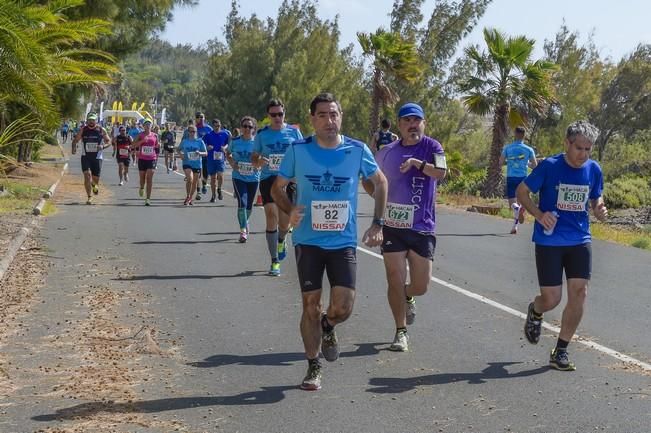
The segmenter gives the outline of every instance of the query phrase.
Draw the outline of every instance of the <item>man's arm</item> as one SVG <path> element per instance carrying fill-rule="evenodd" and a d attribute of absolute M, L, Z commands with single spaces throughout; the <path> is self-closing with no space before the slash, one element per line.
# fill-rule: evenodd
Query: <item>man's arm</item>
<path fill-rule="evenodd" d="M 408 158 L 400 167 L 400 171 L 403 173 L 407 172 L 411 167 L 415 167 L 420 171 L 427 176 L 434 178 L 438 180 L 442 180 L 446 175 L 447 170 L 443 168 L 437 168 L 434 164 L 421 160 L 414 158 Z"/>
<path fill-rule="evenodd" d="M 379 133 L 377 132 L 375 133 L 374 133 L 371 139 L 370 149 L 374 155 L 378 150 L 377 147 L 377 142 L 379 137 Z"/>
<path fill-rule="evenodd" d="M 534 169 L 538 164 L 538 162 L 534 152 L 532 152 L 532 154 L 529 160 L 529 162 L 528 164 L 531 169 Z"/>
<path fill-rule="evenodd" d="M 555 225 L 557 218 L 552 212 L 542 212 L 533 201 L 530 196 L 531 191 L 525 182 L 521 182 L 517 188 L 516 195 L 519 203 L 546 229 L 551 230 Z"/>
<path fill-rule="evenodd" d="M 291 181 L 280 175 L 276 177 L 271 189 L 271 195 L 278 208 L 289 216 L 289 222 L 294 227 L 300 225 L 304 215 L 304 206 L 293 206 L 284 190 Z"/>
<path fill-rule="evenodd" d="M 362 239 L 365 244 L 370 247 L 373 247 L 381 245 L 383 238 L 383 228 L 381 224 L 377 224 L 376 221 L 383 220 L 385 212 L 387 200 L 387 192 L 388 186 L 386 178 L 380 169 L 378 169 L 368 179 L 372 183 L 373 189 L 373 197 L 375 202 L 373 222 L 364 234 Z"/>
<path fill-rule="evenodd" d="M 82 137 L 82 133 L 83 129 L 80 129 L 75 136 L 72 141 L 72 145 L 71 150 L 72 154 L 76 154 L 77 144 L 81 139 Z"/>
<path fill-rule="evenodd" d="M 600 198 L 595 199 L 591 199 L 590 202 L 594 215 L 599 221 L 604 222 L 608 215 L 608 211 L 603 200 L 602 196 L 598 197 Z"/>

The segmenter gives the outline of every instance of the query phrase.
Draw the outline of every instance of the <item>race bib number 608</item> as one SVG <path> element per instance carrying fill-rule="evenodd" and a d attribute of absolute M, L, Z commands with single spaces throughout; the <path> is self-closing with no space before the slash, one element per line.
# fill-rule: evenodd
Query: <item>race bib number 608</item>
<path fill-rule="evenodd" d="M 313 201 L 311 205 L 312 229 L 316 231 L 344 231 L 348 222 L 349 212 L 349 201 Z"/>

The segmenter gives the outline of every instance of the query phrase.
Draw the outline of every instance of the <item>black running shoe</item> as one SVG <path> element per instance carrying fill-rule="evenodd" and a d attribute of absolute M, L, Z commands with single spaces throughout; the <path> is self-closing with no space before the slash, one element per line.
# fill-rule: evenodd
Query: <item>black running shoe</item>
<path fill-rule="evenodd" d="M 524 333 L 528 341 L 532 344 L 536 344 L 539 342 L 541 331 L 541 327 L 542 319 L 536 319 L 533 314 L 534 310 L 534 303 L 529 303 L 527 315 L 524 327 Z"/>
<path fill-rule="evenodd" d="M 321 351 L 325 359 L 330 362 L 333 362 L 337 360 L 339 356 L 339 352 L 338 341 L 334 329 L 330 332 L 322 332 L 322 338 Z"/>
<path fill-rule="evenodd" d="M 551 351 L 550 355 L 549 366 L 557 370 L 564 371 L 575 371 L 576 369 L 574 363 L 569 360 L 568 353 L 566 350 L 556 348 Z"/>
<path fill-rule="evenodd" d="M 300 386 L 303 390 L 315 391 L 321 389 L 321 380 L 322 376 L 321 371 L 321 365 L 317 362 L 309 364 L 306 375 L 303 380 Z"/>

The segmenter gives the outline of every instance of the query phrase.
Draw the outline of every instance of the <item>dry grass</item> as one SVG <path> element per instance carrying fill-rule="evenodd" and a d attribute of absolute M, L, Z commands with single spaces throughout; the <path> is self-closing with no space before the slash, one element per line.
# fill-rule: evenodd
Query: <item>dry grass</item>
<path fill-rule="evenodd" d="M 591 226 L 592 235 L 596 239 L 614 242 L 619 244 L 631 246 L 643 249 L 651 250 L 651 233 L 647 231 L 623 228 L 618 226 L 611 226 L 601 223 L 592 223 Z"/>

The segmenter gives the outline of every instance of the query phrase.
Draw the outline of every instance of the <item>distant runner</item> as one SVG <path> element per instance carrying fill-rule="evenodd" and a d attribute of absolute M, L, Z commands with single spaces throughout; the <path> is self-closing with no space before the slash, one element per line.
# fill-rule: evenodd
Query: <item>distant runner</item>
<path fill-rule="evenodd" d="M 119 126 L 118 131 L 118 135 L 113 139 L 114 153 L 118 163 L 119 185 L 122 186 L 124 182 L 128 182 L 128 171 L 130 163 L 130 157 L 132 150 L 132 145 L 133 143 L 131 137 L 126 134 L 126 128 L 123 126 Z"/>
<path fill-rule="evenodd" d="M 92 198 L 91 191 L 96 196 L 99 192 L 99 181 L 101 172 L 103 157 L 103 150 L 110 146 L 110 139 L 106 131 L 97 124 L 97 114 L 91 111 L 87 116 L 87 124 L 81 128 L 75 137 L 72 142 L 72 154 L 76 154 L 77 144 L 80 140 L 82 142 L 81 165 L 82 171 L 84 175 L 84 185 L 87 196 L 86 204 L 92 204 Z"/>

